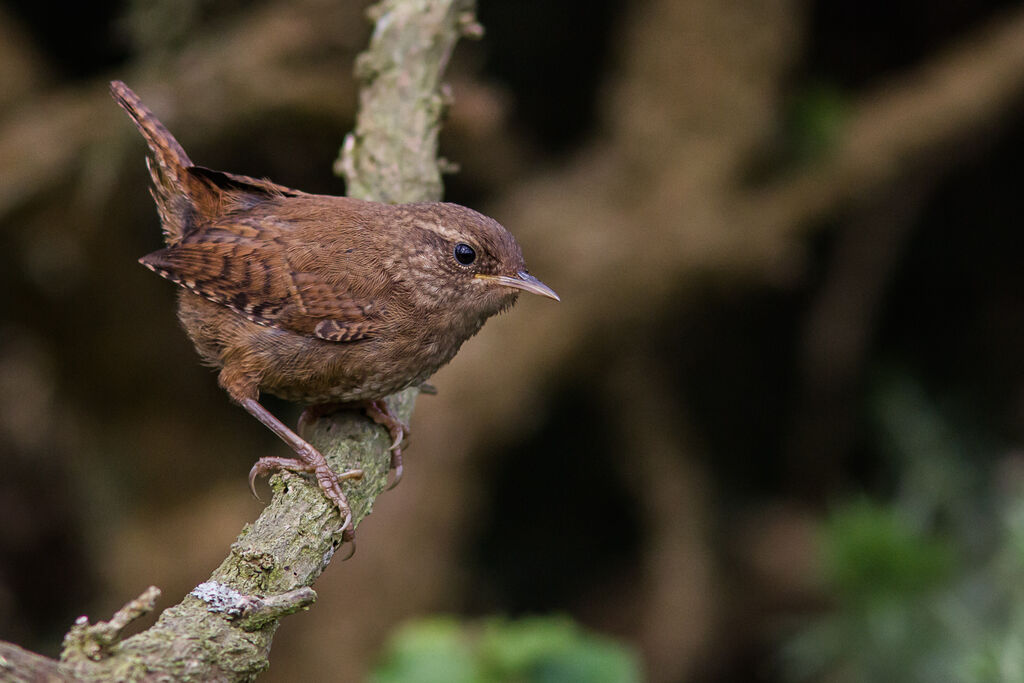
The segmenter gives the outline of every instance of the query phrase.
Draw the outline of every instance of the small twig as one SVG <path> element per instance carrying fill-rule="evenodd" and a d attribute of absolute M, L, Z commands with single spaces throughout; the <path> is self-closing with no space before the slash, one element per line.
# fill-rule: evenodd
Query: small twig
<path fill-rule="evenodd" d="M 317 600 L 317 594 L 313 589 L 306 586 L 280 594 L 263 597 L 245 595 L 224 584 L 214 581 L 207 581 L 196 587 L 190 594 L 208 604 L 207 611 L 223 613 L 231 620 L 236 620 L 245 631 L 255 631 L 272 621 L 307 608 Z"/>
<path fill-rule="evenodd" d="M 66 635 L 64 641 L 64 653 L 62 659 L 73 656 L 76 651 L 81 653 L 91 660 L 98 661 L 108 654 L 110 648 L 120 640 L 123 630 L 133 621 L 151 612 L 161 594 L 160 589 L 151 585 L 140 596 L 129 602 L 116 612 L 109 621 L 101 621 L 91 626 L 87 616 L 80 616 Z"/>

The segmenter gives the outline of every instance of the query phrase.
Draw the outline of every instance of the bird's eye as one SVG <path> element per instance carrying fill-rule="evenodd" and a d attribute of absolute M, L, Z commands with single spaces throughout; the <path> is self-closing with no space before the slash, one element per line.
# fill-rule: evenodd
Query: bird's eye
<path fill-rule="evenodd" d="M 459 263 L 465 266 L 472 264 L 476 258 L 476 252 L 472 247 L 464 243 L 457 243 L 454 249 L 454 256 Z"/>

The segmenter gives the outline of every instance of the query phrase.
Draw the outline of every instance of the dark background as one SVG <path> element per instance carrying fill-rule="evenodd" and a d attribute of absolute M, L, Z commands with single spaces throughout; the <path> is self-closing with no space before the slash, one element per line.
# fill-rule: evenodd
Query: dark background
<path fill-rule="evenodd" d="M 447 198 L 490 213 L 517 234 L 532 271 L 562 295 L 562 304 L 528 300 L 489 324 L 433 382 L 441 393 L 419 399 L 402 487 L 383 497 L 360 531 L 360 553 L 321 578 L 316 608 L 283 623 L 267 680 L 353 679 L 366 672 L 397 623 L 422 614 L 567 614 L 636 648 L 653 682 L 870 678 L 881 660 L 870 635 L 845 649 L 817 636 L 822 624 L 870 623 L 876 590 L 900 571 L 884 562 L 907 553 L 907 580 L 885 600 L 954 600 L 965 581 L 981 581 L 993 603 L 1001 587 L 984 569 L 1006 549 L 1001 522 L 1018 496 L 1024 429 L 1024 281 L 1019 236 L 1024 137 L 1024 8 L 1017 2 L 664 0 L 481 0 L 485 39 L 460 45 L 448 75 L 455 95 L 441 149 L 462 171 L 446 179 Z M 134 262 L 161 243 L 156 215 L 145 189 L 144 145 L 105 91 L 110 78 L 125 79 L 173 131 L 197 163 L 319 192 L 343 193 L 330 168 L 354 115 L 353 60 L 369 38 L 362 2 L 156 2 L 0 5 L 0 619 L 0 637 L 53 656 L 75 616 L 103 618 L 151 583 L 165 589 L 164 607 L 205 579 L 259 505 L 246 491 L 245 474 L 255 458 L 283 447 L 224 396 L 175 323 L 173 288 Z M 927 680 L 948 628 L 894 658 L 909 679 Z M 999 610 L 975 613 L 978 641 L 1016 632 Z M 836 520 L 856 504 L 874 506 L 863 538 Z M 920 563 L 933 542 L 948 559 L 936 575 Z M 270 409 L 294 422 L 298 408 L 271 400 Z"/>

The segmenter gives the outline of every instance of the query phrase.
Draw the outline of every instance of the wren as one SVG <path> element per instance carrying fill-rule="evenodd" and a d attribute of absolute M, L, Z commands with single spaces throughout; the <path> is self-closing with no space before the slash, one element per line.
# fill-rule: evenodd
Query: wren
<path fill-rule="evenodd" d="M 339 474 L 330 469 L 322 454 L 263 407 L 258 400 L 262 391 L 307 406 L 304 418 L 346 407 L 359 407 L 391 431 L 395 484 L 401 475 L 401 442 L 408 429 L 388 411 L 385 396 L 421 383 L 449 361 L 488 318 L 511 307 L 521 290 L 559 300 L 555 292 L 527 272 L 518 242 L 500 223 L 471 209 L 452 203 L 385 204 L 345 197 L 310 194 L 260 179 L 195 166 L 170 132 L 123 82 L 113 81 L 110 92 L 143 134 L 151 154 L 146 160 L 166 247 L 142 257 L 141 264 L 180 286 L 177 315 L 204 363 L 220 370 L 218 380 L 229 396 L 295 450 L 296 458 L 263 457 L 251 468 L 249 480 L 280 469 L 312 473 L 325 494 L 339 508 L 342 532 L 351 524 L 351 511 L 339 481 L 361 476 L 359 469 Z"/>

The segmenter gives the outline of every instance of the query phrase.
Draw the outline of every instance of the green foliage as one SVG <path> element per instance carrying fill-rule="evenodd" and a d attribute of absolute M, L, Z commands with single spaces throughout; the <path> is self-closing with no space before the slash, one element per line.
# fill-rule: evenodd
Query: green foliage
<path fill-rule="evenodd" d="M 393 636 L 380 663 L 370 677 L 374 683 L 635 683 L 641 680 L 636 656 L 624 646 L 606 638 L 585 632 L 567 618 L 541 617 L 512 621 L 496 618 L 465 624 L 451 617 L 434 617 L 408 623 Z"/>
<path fill-rule="evenodd" d="M 880 382 L 873 401 L 876 433 L 899 478 L 899 491 L 891 502 L 853 501 L 833 511 L 822 528 L 823 578 L 835 602 L 835 609 L 804 627 L 782 650 L 787 677 L 797 681 L 832 679 L 853 683 L 881 681 L 994 683 L 1008 681 L 1024 683 L 1024 494 L 1019 488 L 1003 498 L 992 485 L 996 478 L 976 476 L 992 458 L 979 458 L 979 442 L 930 400 L 922 389 L 906 376 L 895 375 Z"/>
<path fill-rule="evenodd" d="M 943 593 L 955 575 L 955 550 L 947 538 L 917 529 L 897 507 L 859 501 L 838 509 L 826 522 L 822 533 L 825 579 L 837 602 L 837 611 L 816 621 L 789 644 L 785 653 L 794 680 L 816 680 L 828 672 L 842 668 L 844 681 L 951 681 L 940 673 L 949 668 Z"/>
<path fill-rule="evenodd" d="M 418 681 L 422 683 L 469 683 L 482 680 L 480 665 L 475 656 L 471 642 L 465 635 L 459 623 L 451 618 L 435 618 L 410 623 L 405 626 L 392 638 L 383 661 L 375 670 L 371 679 L 375 683 L 399 683 L 407 681 Z"/>
<path fill-rule="evenodd" d="M 824 532 L 823 547 L 828 582 L 848 605 L 904 598 L 931 590 L 949 578 L 954 564 L 954 550 L 948 540 L 918 530 L 898 509 L 865 501 L 848 504 L 836 511 L 828 521 Z"/>

